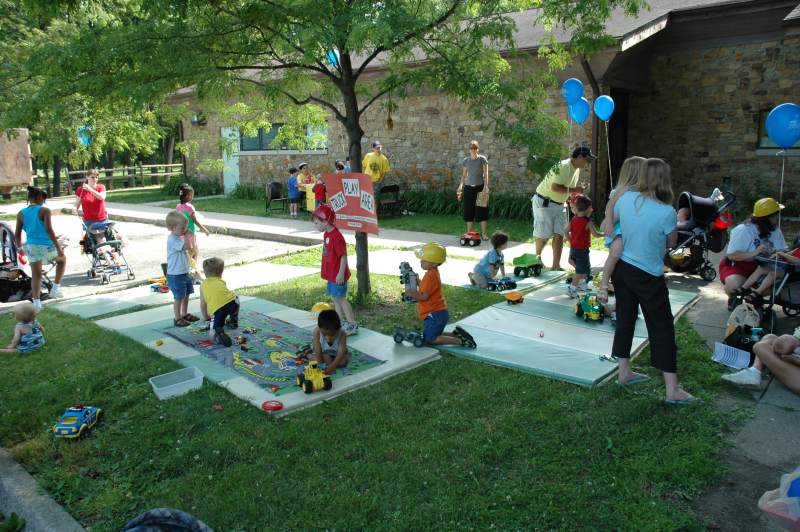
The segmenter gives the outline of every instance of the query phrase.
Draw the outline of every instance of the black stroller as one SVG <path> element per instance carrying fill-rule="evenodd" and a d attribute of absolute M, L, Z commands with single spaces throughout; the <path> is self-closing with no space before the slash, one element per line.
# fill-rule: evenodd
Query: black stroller
<path fill-rule="evenodd" d="M 687 192 L 682 192 L 678 200 L 678 210 L 688 212 L 688 220 L 678 223 L 678 240 L 677 245 L 665 253 L 664 262 L 668 268 L 677 273 L 699 274 L 704 281 L 713 281 L 717 274 L 715 269 L 708 257 L 708 252 L 720 252 L 726 247 L 729 238 L 728 231 L 732 224 L 729 208 L 736 200 L 736 196 L 729 190 L 723 193 L 716 189 L 710 197 L 700 197 Z"/>
<path fill-rule="evenodd" d="M 0 265 L 0 302 L 19 301 L 32 298 L 31 287 L 31 270 L 27 263 L 27 257 L 20 255 L 16 242 L 14 229 L 8 224 L 0 221 L 0 253 L 2 261 Z M 52 283 L 48 275 L 56 265 L 54 260 L 49 265 L 43 266 L 42 277 L 42 299 L 47 299 Z M 58 236 L 62 248 L 66 248 L 68 241 L 65 237 Z"/>
<path fill-rule="evenodd" d="M 113 275 L 125 274 L 130 281 L 135 278 L 134 272 L 128 263 L 121 249 L 123 243 L 114 227 L 114 222 L 84 222 L 84 235 L 81 241 L 82 249 L 89 259 L 91 266 L 87 273 L 87 277 L 92 278 L 100 277 L 102 285 L 110 283 Z"/>

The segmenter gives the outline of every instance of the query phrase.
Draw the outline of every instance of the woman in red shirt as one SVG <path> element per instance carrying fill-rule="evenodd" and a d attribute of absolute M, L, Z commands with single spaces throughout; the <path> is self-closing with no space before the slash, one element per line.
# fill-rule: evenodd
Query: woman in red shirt
<path fill-rule="evenodd" d="M 105 208 L 106 189 L 103 185 L 98 183 L 99 173 L 97 169 L 90 169 L 86 175 L 86 182 L 76 190 L 76 198 L 75 205 L 87 228 L 98 222 L 106 222 L 108 218 Z"/>

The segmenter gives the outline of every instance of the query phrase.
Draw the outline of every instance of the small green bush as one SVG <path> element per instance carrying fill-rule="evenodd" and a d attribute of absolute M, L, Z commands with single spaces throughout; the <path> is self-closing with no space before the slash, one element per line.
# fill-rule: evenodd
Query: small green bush
<path fill-rule="evenodd" d="M 438 192 L 419 190 L 408 190 L 403 195 L 407 203 L 407 209 L 414 212 L 447 215 L 459 214 L 463 208 L 453 192 Z M 489 202 L 489 218 L 496 218 L 515 219 L 527 221 L 532 220 L 531 202 L 529 197 L 509 194 L 491 194 Z"/>
<path fill-rule="evenodd" d="M 266 193 L 265 185 L 262 183 L 238 183 L 230 196 L 232 198 L 246 200 L 264 200 Z"/>
<path fill-rule="evenodd" d="M 180 185 L 184 183 L 188 183 L 193 187 L 196 197 L 218 195 L 223 193 L 223 187 L 218 181 L 194 177 L 178 176 L 173 176 L 161 187 L 165 195 L 170 196 L 178 197 L 179 193 Z"/>

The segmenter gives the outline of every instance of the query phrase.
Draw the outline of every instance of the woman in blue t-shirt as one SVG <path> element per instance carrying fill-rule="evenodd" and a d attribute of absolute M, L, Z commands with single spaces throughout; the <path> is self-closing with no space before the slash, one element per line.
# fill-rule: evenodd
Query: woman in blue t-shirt
<path fill-rule="evenodd" d="M 670 168 L 662 159 L 648 159 L 635 190 L 624 193 L 614 207 L 615 220 L 619 221 L 623 245 L 622 255 L 611 277 L 615 288 L 617 322 L 612 351 L 619 361 L 619 384 L 627 386 L 649 381 L 649 376 L 631 371 L 630 355 L 639 306 L 646 322 L 651 353 L 651 365 L 663 372 L 666 388 L 666 402 L 670 404 L 686 404 L 696 399 L 680 387 L 677 375 L 677 350 L 674 325 L 663 268 L 663 256 L 668 246 L 674 246 L 677 239 L 676 231 L 677 214 L 672 205 L 673 193 L 671 187 Z"/>

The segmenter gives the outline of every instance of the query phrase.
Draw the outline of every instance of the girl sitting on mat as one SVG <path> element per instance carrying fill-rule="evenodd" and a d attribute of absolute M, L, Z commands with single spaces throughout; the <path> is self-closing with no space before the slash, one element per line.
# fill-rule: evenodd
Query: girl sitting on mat
<path fill-rule="evenodd" d="M 318 363 L 326 365 L 324 372 L 327 376 L 333 374 L 338 368 L 347 366 L 348 360 L 347 343 L 347 334 L 342 328 L 341 320 L 335 310 L 325 310 L 319 313 L 317 326 L 313 332 L 313 349 L 315 357 Z"/>

